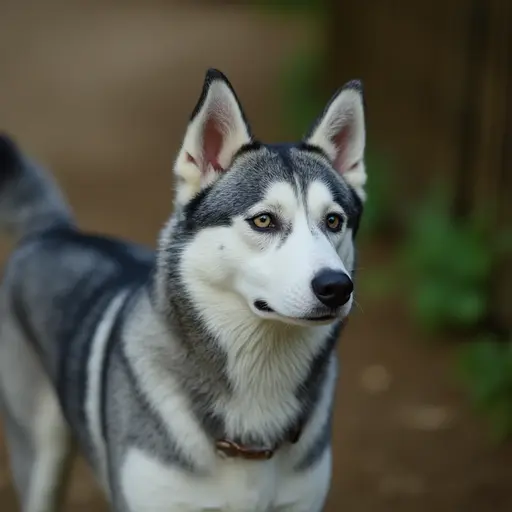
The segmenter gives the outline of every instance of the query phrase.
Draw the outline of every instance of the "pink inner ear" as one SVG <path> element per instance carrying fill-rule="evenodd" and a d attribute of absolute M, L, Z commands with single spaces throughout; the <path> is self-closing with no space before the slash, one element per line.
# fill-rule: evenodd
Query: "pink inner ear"
<path fill-rule="evenodd" d="M 347 161 L 348 151 L 348 147 L 350 143 L 351 131 L 349 126 L 344 126 L 333 138 L 333 142 L 337 149 L 337 154 L 333 164 L 334 168 L 341 174 L 345 173 L 349 168 L 350 163 Z"/>
<path fill-rule="evenodd" d="M 203 137 L 203 153 L 205 162 L 207 166 L 211 165 L 215 171 L 219 172 L 224 170 L 219 161 L 219 156 L 222 149 L 223 139 L 223 134 L 218 124 L 215 119 L 211 118 L 206 121 Z"/>
<path fill-rule="evenodd" d="M 193 155 L 189 155 L 191 154 L 187 152 L 186 155 L 187 161 L 192 163 L 196 165 L 197 167 L 197 163 L 196 160 L 191 156 Z"/>

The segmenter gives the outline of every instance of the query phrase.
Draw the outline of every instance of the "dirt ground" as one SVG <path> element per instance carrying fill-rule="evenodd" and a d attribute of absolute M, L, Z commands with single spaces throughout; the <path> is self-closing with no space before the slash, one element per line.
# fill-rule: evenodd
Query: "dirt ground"
<path fill-rule="evenodd" d="M 79 4 L 75 2 L 22 0 L 2 3 L 0 22 L 0 128 L 12 133 L 54 171 L 84 227 L 131 238 L 151 245 L 171 206 L 171 165 L 188 116 L 198 95 L 205 68 L 212 65 L 225 70 L 235 84 L 257 134 L 273 140 L 281 134 L 275 114 L 279 102 L 274 86 L 277 70 L 294 45 L 310 36 L 302 24 L 263 17 L 239 8 L 219 9 L 205 2 L 126 1 L 122 4 L 112 0 Z M 376 303 L 360 295 L 361 309 L 356 310 L 339 346 L 342 370 L 338 391 L 334 433 L 335 469 L 327 511 L 382 512 L 503 512 L 512 510 L 512 446 L 496 447 L 489 443 L 483 422 L 470 411 L 454 379 L 451 367 L 452 354 L 448 344 L 427 342 L 410 325 L 399 302 Z M 107 510 L 88 470 L 81 461 L 77 464 L 66 511 Z M 4 449 L 0 443 L 0 511 L 17 511 Z M 386 252 L 375 246 L 361 248 L 361 273 L 382 264 Z M 9 245 L 2 244 L 3 256 Z"/>

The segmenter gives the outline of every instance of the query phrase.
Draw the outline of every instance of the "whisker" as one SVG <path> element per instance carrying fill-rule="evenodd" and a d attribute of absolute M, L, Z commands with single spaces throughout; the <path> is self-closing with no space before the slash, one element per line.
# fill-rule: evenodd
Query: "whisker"
<path fill-rule="evenodd" d="M 361 305 L 358 301 L 354 300 L 354 306 L 355 304 L 357 308 L 364 314 L 364 311 Z"/>

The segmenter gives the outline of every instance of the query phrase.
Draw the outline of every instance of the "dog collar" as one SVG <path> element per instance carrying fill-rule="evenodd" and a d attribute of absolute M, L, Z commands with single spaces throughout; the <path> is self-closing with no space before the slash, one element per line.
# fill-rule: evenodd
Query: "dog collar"
<path fill-rule="evenodd" d="M 267 460 L 271 459 L 276 451 L 283 445 L 280 443 L 271 448 L 267 447 L 249 446 L 243 445 L 234 441 L 225 439 L 221 439 L 216 441 L 215 445 L 217 452 L 228 458 L 240 458 L 248 460 Z M 291 430 L 285 441 L 294 444 L 298 442 L 302 432 L 302 426 L 298 426 Z"/>

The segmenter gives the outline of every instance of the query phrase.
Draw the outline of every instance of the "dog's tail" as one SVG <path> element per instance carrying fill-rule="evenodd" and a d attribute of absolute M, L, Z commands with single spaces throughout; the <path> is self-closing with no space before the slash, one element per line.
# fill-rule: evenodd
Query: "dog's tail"
<path fill-rule="evenodd" d="M 58 225 L 69 225 L 73 223 L 72 214 L 58 187 L 49 173 L 22 153 L 15 142 L 9 136 L 0 133 L 0 230 L 7 232 L 18 238 Z"/>

